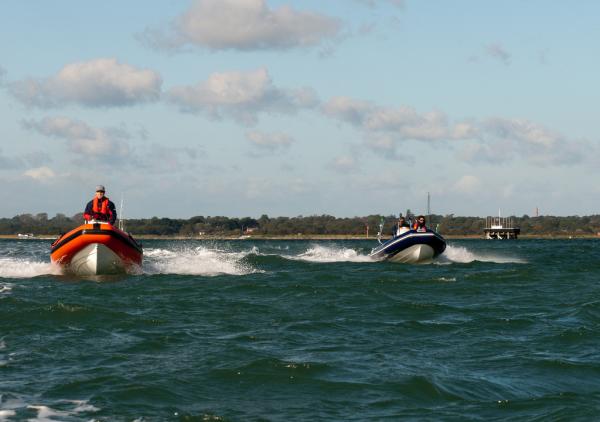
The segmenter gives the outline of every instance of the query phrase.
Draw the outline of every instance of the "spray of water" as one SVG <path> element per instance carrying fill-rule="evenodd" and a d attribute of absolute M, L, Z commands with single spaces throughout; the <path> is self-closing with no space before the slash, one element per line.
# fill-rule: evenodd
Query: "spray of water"
<path fill-rule="evenodd" d="M 372 262 L 372 259 L 368 255 L 363 255 L 352 249 L 342 247 L 338 247 L 317 245 L 312 245 L 307 251 L 295 256 L 286 256 L 286 258 L 311 262 L 319 262 L 323 263 L 336 262 Z"/>
<path fill-rule="evenodd" d="M 58 265 L 47 262 L 43 262 L 27 259 L 7 257 L 0 257 L 0 278 L 27 278 L 45 275 L 57 275 L 61 274 L 61 269 Z"/>
<path fill-rule="evenodd" d="M 443 255 L 437 261 L 442 264 L 447 263 L 470 263 L 476 261 L 482 262 L 503 263 L 526 263 L 526 261 L 519 258 L 512 257 L 479 252 L 473 252 L 462 246 L 456 246 L 448 245 Z"/>
<path fill-rule="evenodd" d="M 246 256 L 252 253 L 257 254 L 259 250 L 254 247 L 250 251 L 242 252 L 234 252 L 204 247 L 193 247 L 195 248 L 172 249 L 145 249 L 143 271 L 148 274 L 175 274 L 211 276 L 223 274 L 236 275 L 243 275 L 259 272 L 244 260 Z"/>

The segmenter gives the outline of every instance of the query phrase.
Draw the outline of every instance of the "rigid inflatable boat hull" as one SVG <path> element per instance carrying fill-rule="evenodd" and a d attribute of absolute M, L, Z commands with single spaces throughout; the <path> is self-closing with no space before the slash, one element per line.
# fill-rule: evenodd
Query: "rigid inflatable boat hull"
<path fill-rule="evenodd" d="M 436 232 L 429 230 L 425 232 L 419 232 L 411 230 L 391 239 L 372 250 L 370 257 L 377 260 L 386 260 L 392 262 L 408 263 L 412 264 L 425 263 L 430 263 L 434 258 L 442 253 L 446 247 L 445 239 Z"/>
<path fill-rule="evenodd" d="M 81 275 L 95 275 L 114 274 L 133 271 L 141 266 L 143 252 L 141 246 L 127 233 L 107 223 L 92 222 L 74 229 L 57 239 L 52 245 L 51 260 L 64 268 L 65 272 Z"/>
<path fill-rule="evenodd" d="M 69 270 L 74 273 L 82 275 L 117 274 L 127 272 L 124 263 L 118 255 L 109 248 L 102 244 L 94 243 L 86 246 L 74 255 L 69 265 Z"/>
<path fill-rule="evenodd" d="M 418 263 L 428 263 L 432 261 L 435 255 L 435 251 L 430 245 L 414 245 L 407 248 L 391 256 L 387 261 L 394 262 L 415 264 Z"/>

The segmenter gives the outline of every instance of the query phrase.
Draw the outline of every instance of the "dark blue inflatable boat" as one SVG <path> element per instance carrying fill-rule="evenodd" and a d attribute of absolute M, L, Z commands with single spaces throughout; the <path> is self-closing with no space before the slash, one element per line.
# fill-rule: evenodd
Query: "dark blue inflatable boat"
<path fill-rule="evenodd" d="M 387 260 L 395 262 L 410 263 L 424 263 L 429 262 L 434 258 L 444 252 L 446 245 L 446 241 L 441 235 L 434 231 L 429 229 L 424 232 L 418 232 L 414 230 L 409 230 L 389 240 L 372 250 L 369 256 L 378 260 Z"/>

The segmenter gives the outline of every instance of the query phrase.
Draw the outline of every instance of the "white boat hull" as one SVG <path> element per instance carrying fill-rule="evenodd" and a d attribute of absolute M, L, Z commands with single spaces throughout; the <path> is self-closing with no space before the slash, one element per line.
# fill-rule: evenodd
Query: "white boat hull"
<path fill-rule="evenodd" d="M 119 256 L 109 248 L 102 244 L 94 243 L 88 245 L 75 254 L 69 265 L 69 271 L 79 275 L 93 275 L 116 274 L 125 272 L 125 267 L 123 262 Z"/>
<path fill-rule="evenodd" d="M 423 244 L 417 244 L 409 247 L 399 252 L 388 259 L 388 261 L 394 262 L 415 264 L 418 263 L 428 263 L 432 261 L 435 254 L 434 250 L 431 246 Z"/>

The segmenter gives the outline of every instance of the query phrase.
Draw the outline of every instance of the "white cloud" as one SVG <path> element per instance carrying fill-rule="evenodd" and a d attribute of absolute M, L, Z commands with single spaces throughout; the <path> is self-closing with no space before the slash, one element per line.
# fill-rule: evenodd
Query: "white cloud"
<path fill-rule="evenodd" d="M 556 146 L 561 141 L 561 135 L 531 121 L 523 119 L 490 118 L 484 124 L 487 132 L 496 136 L 502 139 L 512 139 L 535 147 L 552 148 Z"/>
<path fill-rule="evenodd" d="M 372 103 L 347 97 L 334 97 L 320 107 L 323 114 L 337 120 L 346 122 L 358 128 L 363 134 L 366 146 L 386 158 L 395 159 L 408 158 L 397 153 L 399 146 L 404 141 L 414 140 L 428 142 L 451 147 L 458 145 L 455 141 L 461 141 L 458 158 L 470 162 L 482 162 L 500 164 L 516 159 L 522 159 L 532 164 L 541 166 L 561 164 L 570 165 L 585 161 L 590 156 L 597 155 L 598 147 L 588 142 L 570 139 L 537 123 L 524 119 L 513 119 L 494 117 L 479 121 L 467 121 L 451 123 L 445 113 L 438 111 L 419 113 L 413 108 L 408 106 L 394 107 L 382 107 Z"/>
<path fill-rule="evenodd" d="M 445 114 L 439 111 L 434 111 L 426 113 L 418 113 L 413 107 L 403 106 L 394 108 L 388 107 L 381 107 L 366 101 L 345 97 L 334 97 L 322 106 L 322 111 L 326 116 L 349 123 L 358 128 L 363 132 L 367 146 L 377 152 L 382 153 L 388 158 L 404 158 L 395 154 L 398 144 L 404 141 L 412 140 L 434 142 L 471 139 L 477 136 L 477 127 L 464 121 L 452 125 Z"/>
<path fill-rule="evenodd" d="M 205 81 L 201 82 L 194 86 L 182 86 L 173 88 L 167 93 L 170 101 L 180 106 L 183 111 L 194 112 L 203 112 L 214 118 L 220 118 L 224 115 L 229 115 L 241 122 L 248 125 L 255 124 L 258 118 L 257 114 L 261 112 L 290 113 L 302 108 L 314 107 L 318 102 L 317 97 L 313 90 L 306 88 L 294 90 L 283 90 L 275 87 L 266 69 L 262 68 L 244 73 L 235 71 L 219 73 L 214 73 Z"/>
<path fill-rule="evenodd" d="M 138 69 L 130 65 L 117 62 L 115 58 L 102 58 L 89 61 L 69 64 L 64 67 L 54 76 L 44 79 L 27 79 L 10 83 L 8 88 L 12 94 L 26 105 L 42 107 L 55 107 L 69 103 L 73 103 L 91 107 L 126 106 L 158 100 L 160 96 L 162 80 L 156 72 L 146 69 Z"/>
<path fill-rule="evenodd" d="M 79 120 L 59 116 L 45 118 L 38 121 L 34 120 L 22 121 L 23 127 L 49 137 L 64 141 L 68 149 L 74 155 L 73 164 L 84 168 L 105 169 L 109 167 L 117 168 L 125 174 L 132 171 L 147 174 L 163 175 L 168 174 L 180 174 L 189 171 L 197 172 L 197 161 L 206 157 L 206 152 L 200 147 L 181 147 L 165 146 L 155 143 L 150 143 L 142 137 L 142 148 L 136 148 L 130 145 L 132 136 L 126 129 L 110 127 L 106 128 L 97 128 Z M 30 154 L 23 156 L 21 161 L 31 164 L 35 161 L 45 158 Z"/>
<path fill-rule="evenodd" d="M 551 165 L 570 165 L 582 162 L 587 159 L 586 155 L 594 155 L 598 148 L 584 141 L 579 141 L 570 139 L 537 123 L 524 119 L 496 118 L 486 119 L 481 125 L 481 137 L 479 146 L 470 146 L 464 157 L 471 160 L 480 160 L 499 163 L 514 159 L 521 158 L 533 164 L 542 166 Z"/>
<path fill-rule="evenodd" d="M 354 99 L 353 98 L 341 96 L 342 97 L 332 97 L 322 108 L 325 115 L 350 123 L 357 126 L 361 126 L 369 113 L 375 108 L 372 104 L 366 101 Z"/>
<path fill-rule="evenodd" d="M 31 178 L 38 181 L 45 182 L 56 177 L 56 173 L 49 167 L 43 166 L 44 167 L 33 168 L 28 170 L 24 172 L 24 176 Z"/>
<path fill-rule="evenodd" d="M 286 134 L 280 132 L 268 133 L 257 131 L 246 131 L 246 137 L 252 145 L 264 151 L 272 153 L 288 149 L 294 141 L 292 137 Z"/>
<path fill-rule="evenodd" d="M 22 122 L 25 128 L 33 130 L 46 136 L 62 139 L 66 141 L 71 152 L 80 155 L 93 158 L 102 157 L 107 158 L 111 160 L 126 157 L 131 153 L 129 147 L 122 139 L 128 137 L 127 133 L 120 129 L 109 128 L 105 129 L 94 128 L 82 121 L 71 119 L 67 117 L 48 117 L 39 121 L 31 120 Z"/>
<path fill-rule="evenodd" d="M 251 50 L 285 49 L 314 46 L 336 37 L 339 33 L 341 24 L 338 20 L 316 13 L 295 10 L 289 5 L 270 10 L 265 0 L 195 0 L 187 11 L 171 23 L 171 33 L 165 35 L 162 31 L 148 30 L 142 35 L 146 42 L 157 48 L 174 49 L 189 45 L 215 50 L 228 49 L 253 51 Z"/>

